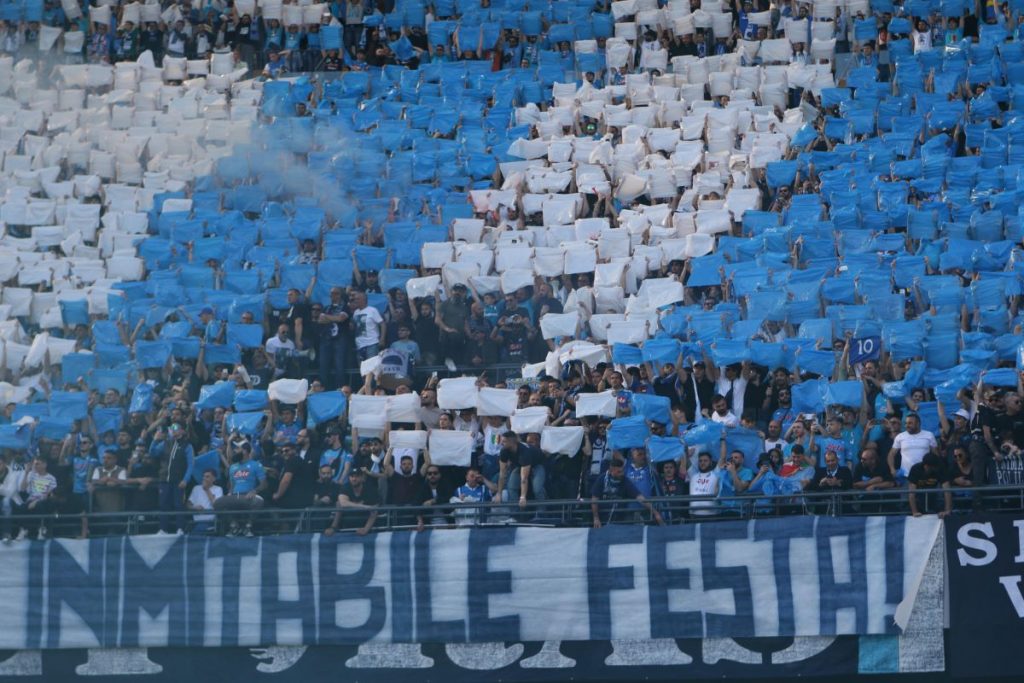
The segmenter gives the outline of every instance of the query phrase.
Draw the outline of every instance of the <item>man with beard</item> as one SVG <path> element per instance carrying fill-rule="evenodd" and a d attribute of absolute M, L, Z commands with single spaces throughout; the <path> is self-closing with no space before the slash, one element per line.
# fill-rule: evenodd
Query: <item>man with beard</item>
<path fill-rule="evenodd" d="M 682 383 L 682 403 L 687 416 L 691 420 L 696 420 L 703 410 L 710 411 L 715 389 L 714 384 L 707 375 L 705 362 L 698 361 L 692 365 L 688 373 L 684 367 L 684 377 Z"/>
<path fill-rule="evenodd" d="M 385 471 L 388 478 L 388 492 L 389 504 L 397 506 L 420 506 L 431 497 L 423 479 L 415 469 L 415 464 L 413 456 L 404 452 L 399 459 L 399 466 L 397 470 L 393 466 L 393 449 L 389 449 L 385 458 Z M 421 513 L 402 512 L 397 515 L 397 524 L 401 526 L 410 526 L 415 523 L 419 531 L 425 527 L 423 517 Z"/>

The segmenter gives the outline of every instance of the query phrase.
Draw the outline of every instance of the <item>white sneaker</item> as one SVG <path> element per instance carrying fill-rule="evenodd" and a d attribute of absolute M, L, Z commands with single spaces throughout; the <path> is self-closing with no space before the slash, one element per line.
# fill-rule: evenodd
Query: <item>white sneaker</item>
<path fill-rule="evenodd" d="M 244 533 L 243 531 L 245 537 L 253 537 L 254 535 L 253 531 L 252 526 L 251 524 L 247 524 L 244 529 Z"/>
<path fill-rule="evenodd" d="M 170 535 L 169 533 L 161 529 L 162 530 L 158 530 L 155 534 L 157 536 L 166 536 Z"/>
<path fill-rule="evenodd" d="M 179 536 L 183 536 L 185 533 L 183 529 L 179 528 L 175 533 L 174 535 Z"/>
<path fill-rule="evenodd" d="M 15 540 L 20 541 L 22 541 L 26 539 L 28 535 L 28 533 L 27 529 L 21 529 L 17 535 Z"/>
<path fill-rule="evenodd" d="M 41 541 L 46 539 L 47 535 L 46 529 L 42 527 L 39 528 L 37 535 L 37 540 Z"/>

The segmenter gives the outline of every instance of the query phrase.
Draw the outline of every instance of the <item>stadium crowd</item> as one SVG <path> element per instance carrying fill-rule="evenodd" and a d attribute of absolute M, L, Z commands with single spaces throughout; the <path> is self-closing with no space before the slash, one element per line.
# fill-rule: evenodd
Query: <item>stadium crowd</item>
<path fill-rule="evenodd" d="M 90 513 L 131 511 L 168 533 L 286 532 L 312 520 L 324 529 L 372 530 L 379 504 L 412 507 L 400 522 L 414 527 L 544 519 L 544 500 L 580 500 L 593 525 L 643 519 L 659 524 L 736 513 L 748 498 L 756 512 L 827 512 L 827 502 L 800 497 L 805 492 L 855 491 L 857 511 L 878 510 L 896 494 L 914 515 L 981 506 L 980 487 L 1024 485 L 1018 178 L 1024 139 L 1015 104 L 1024 69 L 1015 4 L 867 0 L 724 4 L 719 0 L 580 2 L 283 3 L 278 0 L 81 6 L 70 2 L 1 3 L 0 51 L 24 61 L 1 63 L 6 235 L 0 242 L 15 261 L 6 278 L 0 480 L 5 538 L 46 535 L 48 513 L 71 515 L 79 535 L 124 529 Z M 56 95 L 35 94 L 53 77 Z"/>

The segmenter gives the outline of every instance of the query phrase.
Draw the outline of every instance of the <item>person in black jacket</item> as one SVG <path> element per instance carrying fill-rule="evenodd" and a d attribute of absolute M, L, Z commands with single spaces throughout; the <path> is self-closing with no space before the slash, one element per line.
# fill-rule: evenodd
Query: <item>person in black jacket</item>
<path fill-rule="evenodd" d="M 840 465 L 838 457 L 836 453 L 830 451 L 825 454 L 825 467 L 818 467 L 811 481 L 810 489 L 815 492 L 822 493 L 845 491 L 852 489 L 852 474 L 850 468 Z M 819 513 L 826 512 L 831 501 L 827 500 L 818 500 Z"/>
<path fill-rule="evenodd" d="M 184 512 L 185 491 L 194 458 L 193 449 L 187 438 L 187 430 L 180 424 L 176 422 L 170 425 L 166 434 L 161 430 L 157 432 L 150 448 L 150 455 L 159 461 L 158 479 L 159 507 L 162 512 Z M 176 533 L 183 518 L 181 515 L 162 515 L 160 524 L 162 533 Z"/>

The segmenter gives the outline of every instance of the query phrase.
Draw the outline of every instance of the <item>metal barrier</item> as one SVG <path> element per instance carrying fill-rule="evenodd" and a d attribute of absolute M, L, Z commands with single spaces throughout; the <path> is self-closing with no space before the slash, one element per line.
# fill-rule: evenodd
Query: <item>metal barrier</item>
<path fill-rule="evenodd" d="M 531 501 L 522 507 L 504 502 L 464 503 L 429 506 L 381 506 L 370 509 L 326 507 L 298 509 L 267 508 L 253 511 L 158 511 L 76 514 L 18 515 L 0 518 L 6 532 L 15 531 L 20 526 L 44 528 L 49 536 L 77 536 L 84 515 L 88 522 L 91 535 L 132 535 L 157 533 L 161 527 L 176 527 L 191 533 L 221 534 L 230 530 L 230 521 L 250 523 L 252 535 L 324 532 L 337 512 L 341 514 L 339 533 L 355 532 L 364 526 L 370 512 L 377 514 L 372 531 L 519 525 L 558 527 L 589 526 L 594 522 L 591 499 Z M 813 492 L 775 496 L 745 495 L 712 498 L 697 496 L 658 497 L 647 500 L 668 524 L 719 521 L 806 514 L 831 516 L 908 515 L 908 489 L 891 489 L 869 492 L 855 491 Z M 1024 509 L 1024 485 L 967 489 L 917 489 L 918 500 L 930 499 L 931 505 L 918 508 L 927 514 L 943 510 L 947 493 L 953 497 L 953 514 L 983 509 L 989 512 L 1018 512 Z M 648 510 L 633 499 L 597 501 L 603 523 L 626 524 L 654 523 Z"/>

